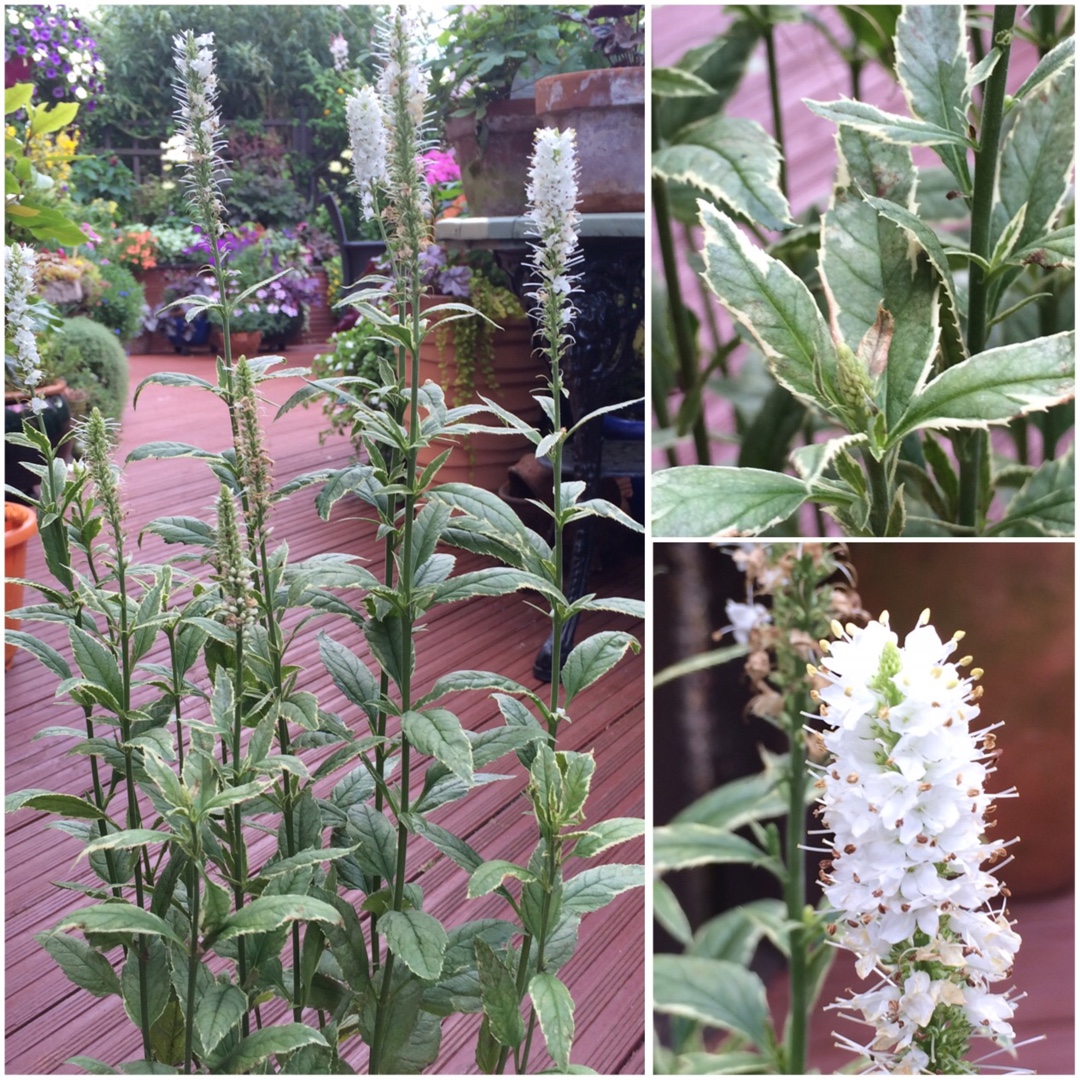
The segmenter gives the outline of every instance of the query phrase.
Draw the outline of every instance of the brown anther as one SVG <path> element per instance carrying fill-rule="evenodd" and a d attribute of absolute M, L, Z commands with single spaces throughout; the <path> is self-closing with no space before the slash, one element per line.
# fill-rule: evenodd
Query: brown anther
<path fill-rule="evenodd" d="M 1000 893 L 1007 897 L 1011 897 L 1012 895 L 1011 891 L 1005 886 L 1000 886 Z"/>
<path fill-rule="evenodd" d="M 953 718 L 949 717 L 944 723 L 943 727 L 947 728 L 951 727 L 953 723 Z"/>
<path fill-rule="evenodd" d="M 857 873 L 853 872 L 852 877 L 853 882 L 857 884 L 861 884 L 861 879 Z"/>
<path fill-rule="evenodd" d="M 840 780 L 840 775 L 836 769 L 833 769 L 830 774 L 834 780 Z"/>
<path fill-rule="evenodd" d="M 990 732 L 983 737 L 983 746 L 985 750 L 993 750 L 996 746 L 996 733 Z"/>
<path fill-rule="evenodd" d="M 973 798 L 979 796 L 980 792 L 978 788 L 969 788 L 966 793 L 969 798 Z"/>
<path fill-rule="evenodd" d="M 874 915 L 870 912 L 865 912 L 860 918 L 863 925 L 869 925 L 874 919 Z"/>
<path fill-rule="evenodd" d="M 928 791 L 932 789 L 932 783 L 925 782 L 920 784 L 918 789 L 920 793 Z"/>
<path fill-rule="evenodd" d="M 909 912 L 911 905 L 907 903 L 903 903 L 901 906 L 901 912 L 905 913 Z"/>
<path fill-rule="evenodd" d="M 916 842 L 920 844 L 925 844 L 929 842 L 929 838 L 925 834 L 919 833 L 916 838 Z"/>
<path fill-rule="evenodd" d="M 859 926 L 859 921 L 849 919 L 844 921 L 851 927 L 857 929 Z"/>
<path fill-rule="evenodd" d="M 901 828 L 904 824 L 904 818 L 900 818 L 895 820 L 895 828 Z"/>
<path fill-rule="evenodd" d="M 853 844 L 847 844 L 844 849 L 844 853 L 850 855 L 856 853 L 856 846 Z"/>
<path fill-rule="evenodd" d="M 846 778 L 847 783 L 854 784 L 858 782 L 859 778 L 857 773 L 850 773 Z"/>
<path fill-rule="evenodd" d="M 878 909 L 879 913 L 883 914 L 887 914 L 888 908 L 883 904 L 879 902 Z"/>
<path fill-rule="evenodd" d="M 883 889 L 877 889 L 872 892 L 872 896 L 875 898 L 879 898 L 883 896 Z"/>
<path fill-rule="evenodd" d="M 980 684 L 974 688 L 970 696 L 970 700 L 975 701 L 979 700 L 983 696 L 984 690 L 984 686 Z"/>

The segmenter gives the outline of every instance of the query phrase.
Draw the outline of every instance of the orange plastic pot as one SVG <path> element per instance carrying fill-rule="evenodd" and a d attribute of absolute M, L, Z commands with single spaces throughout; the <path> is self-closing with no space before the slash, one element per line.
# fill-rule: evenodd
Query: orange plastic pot
<path fill-rule="evenodd" d="M 36 510 L 18 503 L 5 502 L 5 575 L 7 579 L 22 578 L 25 574 L 28 543 L 37 532 Z M 9 580 L 5 582 L 5 612 L 22 606 L 24 589 L 21 584 Z M 5 642 L 5 668 L 11 667 L 17 650 L 16 646 Z M 5 617 L 5 631 L 18 629 L 20 621 Z"/>

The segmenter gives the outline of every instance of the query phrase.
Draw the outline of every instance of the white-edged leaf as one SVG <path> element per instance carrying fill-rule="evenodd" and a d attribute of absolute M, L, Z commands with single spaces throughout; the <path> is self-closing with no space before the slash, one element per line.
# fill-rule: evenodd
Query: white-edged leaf
<path fill-rule="evenodd" d="M 574 1034 L 574 1002 L 567 987 L 556 977 L 546 972 L 539 972 L 530 979 L 529 992 L 551 1058 L 562 1072 L 566 1072 L 570 1064 L 569 1060 Z"/>
<path fill-rule="evenodd" d="M 645 885 L 644 867 L 637 864 L 616 864 L 612 863 L 588 868 L 564 883 L 563 900 L 564 910 L 579 914 L 585 914 L 601 909 L 623 892 Z"/>
<path fill-rule="evenodd" d="M 536 882 L 536 876 L 528 869 L 504 860 L 490 860 L 481 864 L 470 876 L 467 895 L 472 899 L 491 892 L 500 887 L 508 876 L 524 882 Z"/>
<path fill-rule="evenodd" d="M 378 925 L 390 949 L 418 978 L 428 981 L 439 979 L 448 942 L 447 935 L 441 923 L 431 915 L 413 908 L 407 911 L 391 911 L 380 917 Z"/>
<path fill-rule="evenodd" d="M 652 175 L 668 181 L 687 184 L 740 217 L 777 231 L 793 227 L 788 202 L 779 185 L 781 157 L 779 149 L 767 131 L 754 120 L 718 115 L 687 126 L 678 133 L 676 144 L 657 150 L 651 158 Z"/>
<path fill-rule="evenodd" d="M 834 123 L 851 126 L 883 140 L 906 145 L 937 146 L 941 145 L 967 147 L 968 141 L 966 137 L 932 123 L 897 114 L 888 113 L 870 104 L 846 99 L 825 103 L 804 98 L 804 104 L 815 114 Z"/>
<path fill-rule="evenodd" d="M 654 536 L 660 538 L 692 538 L 755 535 L 789 518 L 809 498 L 809 489 L 803 481 L 785 474 L 759 469 L 689 465 L 660 470 L 653 475 L 652 506 Z"/>
<path fill-rule="evenodd" d="M 766 853 L 749 841 L 724 829 L 692 822 L 684 822 L 656 828 L 653 835 L 653 868 L 656 873 L 710 864 L 736 863 L 759 865 L 769 860 Z"/>
<path fill-rule="evenodd" d="M 565 705 L 569 703 L 577 694 L 597 680 L 618 663 L 628 649 L 638 650 L 638 643 L 633 636 L 621 631 L 602 631 L 586 639 L 573 648 L 566 658 L 561 671 L 561 680 L 566 691 Z"/>
<path fill-rule="evenodd" d="M 654 958 L 653 981 L 654 1006 L 658 1011 L 685 1017 L 710 1026 L 719 1027 L 742 1035 L 757 1047 L 768 1049 L 772 1036 L 764 985 L 759 977 L 741 966 L 728 961 L 686 956 L 659 955 Z"/>
<path fill-rule="evenodd" d="M 989 424 L 1005 423 L 1018 416 L 1045 409 L 1072 398 L 1075 391 L 1075 331 L 1069 331 L 1047 337 L 988 350 L 943 372 L 913 398 L 897 428 L 889 434 L 893 444 L 912 431 L 922 428 L 984 427 Z"/>
<path fill-rule="evenodd" d="M 704 281 L 738 323 L 752 335 L 766 357 L 773 376 L 799 398 L 828 412 L 842 398 L 837 387 L 837 354 L 829 330 L 808 287 L 787 266 L 751 243 L 731 218 L 705 202 L 698 202 L 704 234 L 702 252 L 705 264 Z"/>
<path fill-rule="evenodd" d="M 417 750 L 440 761 L 464 782 L 470 783 L 473 776 L 473 765 L 471 744 L 458 718 L 448 710 L 434 708 L 420 712 L 412 711 L 404 713 L 401 721 L 403 734 Z"/>
<path fill-rule="evenodd" d="M 575 857 L 590 858 L 616 845 L 620 844 L 643 834 L 647 825 L 642 818 L 620 817 L 602 821 L 590 826 L 577 842 L 572 853 Z"/>
<path fill-rule="evenodd" d="M 292 922 L 305 921 L 325 922 L 334 925 L 342 925 L 342 917 L 332 906 L 311 897 L 287 894 L 257 897 L 226 919 L 218 936 L 223 940 L 242 935 L 268 932 Z"/>

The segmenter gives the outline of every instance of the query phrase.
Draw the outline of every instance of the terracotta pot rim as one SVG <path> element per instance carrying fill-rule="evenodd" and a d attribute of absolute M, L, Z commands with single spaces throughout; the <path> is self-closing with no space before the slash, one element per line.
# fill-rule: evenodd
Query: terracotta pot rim
<path fill-rule="evenodd" d="M 49 397 L 64 393 L 68 388 L 65 380 L 59 379 L 38 388 L 38 396 Z M 9 405 L 25 403 L 30 399 L 31 395 L 23 391 L 13 390 L 15 391 L 5 391 L 5 404 Z"/>
<path fill-rule="evenodd" d="M 5 515 L 5 550 L 9 549 L 26 542 L 37 532 L 37 520 L 36 511 L 31 507 L 18 503 L 5 501 L 4 505 Z"/>
<path fill-rule="evenodd" d="M 535 107 L 538 115 L 584 107 L 614 107 L 619 106 L 644 107 L 645 91 L 645 67 L 635 66 L 591 69 L 542 77 L 535 83 Z M 610 91 L 619 86 L 622 90 L 617 99 Z M 600 100 L 579 100 L 580 95 Z M 553 100 L 557 90 L 559 100 Z"/>

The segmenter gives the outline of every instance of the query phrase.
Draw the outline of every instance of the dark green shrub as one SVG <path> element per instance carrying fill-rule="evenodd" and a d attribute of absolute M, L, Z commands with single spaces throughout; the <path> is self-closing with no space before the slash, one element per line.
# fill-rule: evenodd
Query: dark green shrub
<path fill-rule="evenodd" d="M 119 263 L 111 262 L 99 266 L 103 285 L 102 291 L 85 313 L 90 319 L 111 331 L 120 342 L 126 343 L 142 333 L 142 311 L 145 300 L 145 290 L 129 270 Z"/>
<path fill-rule="evenodd" d="M 46 362 L 50 374 L 65 381 L 81 397 L 86 411 L 96 406 L 107 419 L 120 419 L 127 400 L 129 378 L 128 359 L 116 335 L 102 325 L 86 317 L 65 319 L 48 342 Z"/>

